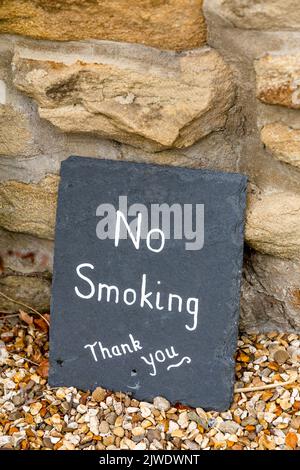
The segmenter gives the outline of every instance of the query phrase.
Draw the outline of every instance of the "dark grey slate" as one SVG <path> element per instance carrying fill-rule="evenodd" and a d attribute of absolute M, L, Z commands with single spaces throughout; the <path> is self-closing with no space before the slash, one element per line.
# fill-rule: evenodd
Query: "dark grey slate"
<path fill-rule="evenodd" d="M 242 263 L 246 176 L 236 174 L 95 159 L 82 157 L 71 157 L 62 163 L 57 214 L 50 339 L 50 372 L 49 381 L 52 386 L 73 386 L 86 390 L 101 386 L 116 391 L 131 392 L 137 399 L 149 400 L 158 395 L 164 396 L 173 403 L 178 402 L 207 409 L 224 410 L 229 407 L 232 399 L 234 379 L 234 355 L 236 347 L 239 312 L 239 295 Z M 96 226 L 100 219 L 96 214 L 96 208 L 103 203 L 109 203 L 117 207 L 119 195 L 127 195 L 129 204 L 142 203 L 149 207 L 153 203 L 204 204 L 204 247 L 200 250 L 186 251 L 185 240 L 166 240 L 164 249 L 159 253 L 150 252 L 143 239 L 138 251 L 130 240 L 121 240 L 117 248 L 112 239 L 101 240 L 96 237 Z M 137 302 L 130 306 L 124 303 L 97 299 L 97 284 L 102 283 L 118 286 L 120 297 L 126 288 L 134 288 L 139 296 L 142 274 L 147 273 L 147 291 L 153 292 L 150 302 L 154 302 L 154 294 L 159 290 L 164 309 L 141 307 Z M 193 316 L 186 312 L 186 300 L 189 296 L 199 298 L 198 327 L 190 332 L 185 325 L 192 325 Z M 92 281 L 95 287 L 95 294 L 89 300 L 76 296 L 75 287 L 85 296 L 91 291 L 90 285 L 76 273 L 76 267 L 83 263 L 90 263 L 94 268 L 82 268 L 80 272 Z M 125 354 L 103 359 L 98 342 L 110 349 L 114 346 L 128 343 L 133 352 L 124 346 Z M 166 309 L 169 292 L 180 295 L 184 301 L 182 311 Z M 155 371 L 141 357 L 148 359 L 158 350 L 162 351 L 166 358 L 165 362 L 156 362 L 156 375 L 149 375 Z M 142 350 L 134 350 L 129 334 L 140 343 Z M 165 350 L 171 351 L 171 345 L 179 356 L 169 359 Z M 90 347 L 86 344 L 95 344 L 96 363 Z M 160 353 L 156 356 L 162 361 L 164 355 Z M 180 366 L 167 368 L 182 361 Z"/>

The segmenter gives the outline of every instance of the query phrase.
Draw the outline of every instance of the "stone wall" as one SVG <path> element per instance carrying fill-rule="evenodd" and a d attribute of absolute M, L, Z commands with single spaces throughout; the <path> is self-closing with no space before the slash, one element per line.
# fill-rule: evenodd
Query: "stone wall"
<path fill-rule="evenodd" d="M 0 3 L 0 237 L 1 263 L 0 287 L 4 294 L 42 310 L 49 309 L 55 212 L 60 162 L 72 154 L 101 158 L 120 159 L 246 173 L 250 181 L 245 235 L 246 239 L 241 314 L 241 329 L 260 329 L 300 330 L 300 24 L 300 4 L 298 0 L 205 0 L 117 0 L 110 2 L 99 0 L 5 0 Z M 8 312 L 16 310 L 16 305 L 0 297 L 0 309 Z"/>

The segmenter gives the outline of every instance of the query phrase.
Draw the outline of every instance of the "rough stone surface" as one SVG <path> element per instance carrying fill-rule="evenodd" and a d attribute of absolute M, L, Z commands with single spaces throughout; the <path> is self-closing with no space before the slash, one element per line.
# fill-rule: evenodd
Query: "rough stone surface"
<path fill-rule="evenodd" d="M 39 115 L 65 132 L 89 133 L 153 151 L 173 147 L 186 147 L 215 130 L 222 128 L 226 121 L 226 114 L 234 100 L 234 89 L 231 72 L 217 52 L 207 48 L 181 54 L 149 52 L 148 63 L 141 64 L 137 57 L 127 58 L 120 56 L 115 63 L 106 53 L 103 45 L 103 56 L 100 63 L 86 63 L 79 61 L 68 65 L 58 61 L 51 61 L 23 58 L 16 54 L 14 62 L 14 82 L 16 87 L 36 100 L 39 106 Z M 123 50 L 114 46 L 115 53 L 122 54 Z M 156 65 L 151 67 L 150 61 Z"/>
<path fill-rule="evenodd" d="M 9 156 L 22 155 L 28 152 L 28 148 L 32 137 L 27 120 L 25 115 L 10 106 L 0 104 L 0 156 L 3 155 Z"/>
<path fill-rule="evenodd" d="M 300 30 L 300 9 L 298 0 L 288 0 L 284 1 L 280 0 L 208 0 L 207 3 L 210 3 L 210 8 L 218 12 L 235 26 L 239 28 L 261 30 Z"/>
<path fill-rule="evenodd" d="M 43 238 L 52 239 L 54 234 L 55 214 L 56 207 L 57 189 L 59 177 L 55 175 L 49 175 L 36 184 L 30 184 L 14 181 L 8 181 L 0 184 L 0 202 L 1 206 L 0 225 L 7 230 L 31 234 Z"/>
<path fill-rule="evenodd" d="M 49 240 L 34 237 L 30 235 L 26 235 L 22 233 L 11 232 L 0 229 L 0 274 L 5 270 L 20 274 L 27 274 L 45 272 L 52 272 L 53 254 L 53 242 Z"/>
<path fill-rule="evenodd" d="M 246 240 L 251 247 L 261 252 L 285 258 L 296 259 L 300 259 L 300 195 L 290 192 L 276 192 L 268 194 L 264 193 L 250 196 L 249 200 L 246 221 L 245 236 Z"/>
<path fill-rule="evenodd" d="M 243 330 L 270 331 L 274 330 L 289 331 L 300 329 L 300 263 L 257 253 L 251 250 L 247 250 L 244 259 L 244 269 L 242 289 L 240 327 Z"/>
<path fill-rule="evenodd" d="M 257 85 L 256 90 L 258 99 L 267 104 L 279 105 L 294 109 L 300 109 L 300 52 L 293 53 L 273 55 L 275 54 L 267 54 L 255 61 L 255 66 L 257 81 Z"/>
<path fill-rule="evenodd" d="M 116 14 L 109 19 L 103 15 L 94 15 L 90 26 L 87 12 L 104 5 L 96 2 L 80 1 L 80 9 L 75 2 L 48 2 L 7 0 L 0 5 L 0 31 L 11 31 L 22 35 L 0 35 L 0 182 L 19 181 L 22 187 L 40 184 L 47 174 L 58 174 L 61 162 L 71 155 L 87 155 L 91 157 L 125 160 L 244 173 L 268 197 L 274 196 L 279 205 L 280 197 L 275 194 L 288 194 L 297 199 L 300 193 L 299 166 L 297 166 L 297 144 L 299 125 L 299 47 L 299 2 L 295 0 L 244 0 L 207 0 L 203 6 L 208 27 L 208 45 L 217 51 L 232 71 L 237 92 L 220 130 L 212 132 L 186 148 L 166 148 L 148 138 L 135 135 L 136 129 L 140 131 L 141 119 L 130 134 L 126 129 L 126 143 L 121 143 L 111 134 L 113 140 L 103 139 L 92 121 L 89 122 L 91 132 L 81 132 L 81 126 L 76 127 L 80 132 L 66 132 L 38 114 L 39 107 L 28 94 L 14 87 L 12 58 L 35 60 L 34 64 L 44 63 L 72 66 L 77 63 L 101 65 L 122 72 L 141 73 L 146 84 L 148 77 L 158 77 L 168 90 L 171 79 L 179 76 L 182 59 L 191 53 L 167 53 L 139 44 L 92 40 L 101 38 L 119 39 L 114 36 L 101 36 L 104 30 L 109 34 L 120 34 L 122 24 L 126 26 L 127 36 L 119 36 L 121 41 L 135 41 L 167 49 L 192 48 L 202 41 L 198 33 L 191 33 L 202 13 L 188 1 L 183 9 L 181 1 L 151 3 L 151 18 L 146 19 L 134 13 L 150 8 L 144 1 L 129 10 L 124 0 L 124 16 Z M 276 208 L 267 212 L 274 214 L 273 223 L 261 231 L 263 216 L 254 237 L 255 246 L 271 254 L 262 256 L 260 264 L 267 263 L 257 279 L 265 285 L 263 294 L 253 289 L 253 297 L 242 297 L 242 311 L 249 310 L 249 321 L 242 321 L 241 328 L 245 330 L 256 324 L 260 329 L 273 328 L 284 330 L 292 327 L 293 307 L 289 302 L 281 303 L 274 299 L 272 269 L 276 270 L 276 284 L 293 289 L 298 284 L 292 270 L 299 270 L 293 228 L 288 226 L 287 216 Z M 5 275 L 43 275 L 51 270 L 52 242 L 29 234 L 8 231 L 0 234 L 0 247 Z M 195 88 L 188 86 L 186 99 L 181 91 L 178 103 L 192 103 Z M 106 2 L 105 11 L 120 12 L 121 2 Z M 46 41 L 33 39 L 25 35 L 49 39 L 54 32 L 68 41 Z M 154 123 L 161 133 L 166 131 L 165 123 L 159 116 Z M 12 206 L 9 217 L 6 208 L 6 219 L 12 227 L 15 219 Z M 262 100 L 256 98 L 256 79 L 261 85 Z M 17 201 L 18 219 L 25 223 L 27 208 L 20 214 Z M 68 21 L 60 21 L 67 9 L 72 7 L 72 18 L 68 14 Z M 79 83 L 76 76 L 76 83 L 71 100 L 78 106 L 74 98 Z M 55 96 L 53 111 L 63 104 Z M 122 124 L 118 123 L 117 135 L 125 134 Z M 62 91 L 62 100 L 71 96 L 68 91 Z M 281 226 L 283 219 L 287 231 L 293 232 L 286 234 Z M 30 304 L 35 306 L 35 296 L 33 291 Z M 119 105 L 132 109 L 135 103 Z M 92 38 L 88 40 L 75 42 L 76 38 Z M 157 94 L 157 89 L 150 97 L 153 102 Z M 197 132 L 189 127 L 193 139 Z M 125 102 L 133 98 L 125 93 Z M 287 248 L 287 240 L 292 237 L 291 245 Z M 145 83 L 143 100 L 148 89 Z M 177 113 L 182 118 L 182 106 Z M 176 11 L 178 20 L 172 21 Z M 31 252 L 36 254 L 33 264 Z M 256 257 L 252 264 L 259 264 Z M 254 66 L 260 70 L 257 76 Z M 169 121 L 175 122 L 171 114 Z M 262 232 L 264 243 L 260 243 Z M 215 87 L 220 87 L 218 79 Z"/>
<path fill-rule="evenodd" d="M 205 43 L 206 37 L 206 28 L 202 10 L 203 0 L 172 0 L 168 1 L 136 0 L 117 0 L 110 2 L 103 0 L 66 0 L 62 2 L 49 2 L 49 0 L 3 0 L 0 6 L 0 33 L 19 34 L 39 39 L 56 40 L 60 41 L 90 39 L 101 39 L 139 43 L 170 50 L 180 50 L 198 47 Z"/>
<path fill-rule="evenodd" d="M 48 311 L 51 286 L 51 280 L 47 278 L 36 275 L 23 276 L 21 275 L 8 274 L 0 276 L 0 291 L 7 296 L 16 300 L 30 305 L 40 311 Z M 0 296 L 0 311 L 5 312 L 16 312 L 20 308 L 20 305 L 14 303 Z"/>
<path fill-rule="evenodd" d="M 297 167 L 300 167 L 300 129 L 294 129 L 280 122 L 277 122 L 268 124 L 261 129 L 261 137 L 262 141 L 268 150 L 270 150 L 272 154 L 276 159 Z"/>

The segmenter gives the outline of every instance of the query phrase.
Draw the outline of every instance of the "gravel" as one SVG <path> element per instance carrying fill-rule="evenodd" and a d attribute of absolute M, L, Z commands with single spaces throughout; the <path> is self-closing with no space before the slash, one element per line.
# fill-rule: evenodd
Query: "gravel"
<path fill-rule="evenodd" d="M 236 360 L 236 391 L 231 408 L 225 412 L 205 411 L 200 408 L 193 409 L 181 404 L 172 404 L 163 397 L 156 397 L 152 403 L 141 402 L 123 393 L 114 393 L 99 387 L 91 393 L 71 387 L 50 388 L 47 383 L 48 361 L 48 331 L 44 324 L 25 324 L 17 318 L 14 324 L 1 318 L 0 353 L 0 448 L 13 449 L 68 449 L 72 450 L 117 449 L 168 449 L 187 449 L 191 450 L 208 449 L 259 450 L 290 449 L 300 449 L 300 396 L 299 392 L 300 352 L 300 339 L 298 335 L 272 333 L 261 335 L 240 335 Z M 260 390 L 243 392 L 253 386 Z M 289 383 L 280 387 L 280 381 Z"/>

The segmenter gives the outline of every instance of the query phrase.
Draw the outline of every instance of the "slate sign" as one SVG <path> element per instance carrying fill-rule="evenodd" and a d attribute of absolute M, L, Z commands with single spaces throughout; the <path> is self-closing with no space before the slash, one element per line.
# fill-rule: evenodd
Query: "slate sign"
<path fill-rule="evenodd" d="M 246 179 L 244 175 L 77 157 L 71 157 L 62 163 L 57 215 L 50 341 L 50 374 L 49 381 L 52 386 L 75 386 L 84 390 L 101 386 L 116 391 L 131 392 L 136 399 L 149 400 L 160 394 L 171 401 L 208 409 L 223 410 L 229 408 L 232 398 L 234 375 L 234 354 L 236 346 L 239 308 L 239 294 L 242 260 Z"/>

